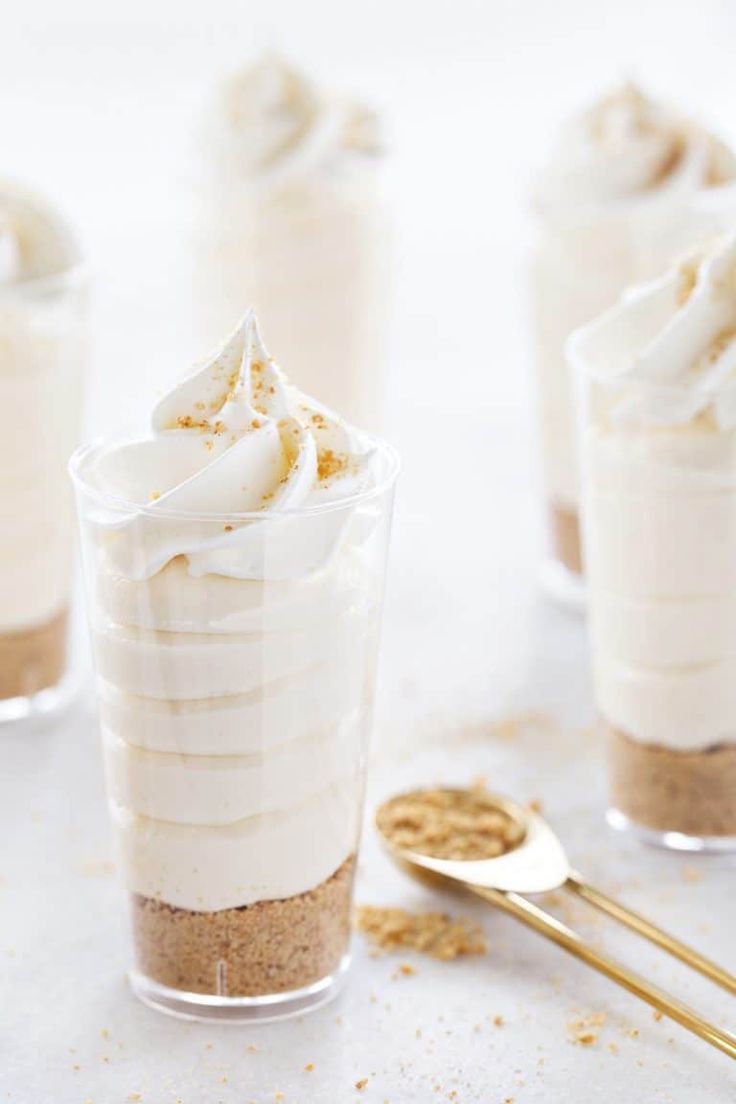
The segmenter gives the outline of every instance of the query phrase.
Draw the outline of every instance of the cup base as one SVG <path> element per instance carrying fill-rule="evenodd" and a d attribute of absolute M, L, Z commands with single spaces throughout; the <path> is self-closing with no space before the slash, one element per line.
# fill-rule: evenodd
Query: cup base
<path fill-rule="evenodd" d="M 585 612 L 586 604 L 586 590 L 583 576 L 573 571 L 560 561 L 550 557 L 541 564 L 538 578 L 540 589 L 545 596 L 566 611 L 581 615 Z"/>
<path fill-rule="evenodd" d="M 606 813 L 606 821 L 610 828 L 626 834 L 631 838 L 642 844 L 667 850 L 691 853 L 727 853 L 736 852 L 736 836 L 697 836 L 675 831 L 657 830 L 639 825 L 617 808 L 611 806 Z"/>
<path fill-rule="evenodd" d="M 78 689 L 78 679 L 70 672 L 58 684 L 43 689 L 31 695 L 0 699 L 0 726 L 50 718 L 59 714 L 69 707 L 76 696 Z"/>
<path fill-rule="evenodd" d="M 131 971 L 128 976 L 133 991 L 138 998 L 149 1007 L 180 1019 L 237 1024 L 276 1021 L 311 1012 L 333 1000 L 343 988 L 350 964 L 350 955 L 346 954 L 332 974 L 306 987 L 277 994 L 252 997 L 227 997 L 186 992 L 165 986 L 136 971 Z"/>

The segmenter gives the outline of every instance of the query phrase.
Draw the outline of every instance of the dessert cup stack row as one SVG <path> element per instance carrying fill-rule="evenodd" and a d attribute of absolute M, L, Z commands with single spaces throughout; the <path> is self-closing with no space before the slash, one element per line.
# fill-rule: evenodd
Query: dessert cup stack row
<path fill-rule="evenodd" d="M 396 463 L 392 449 L 370 434 L 381 422 L 383 352 L 375 344 L 385 303 L 388 241 L 377 171 L 380 147 L 374 115 L 319 88 L 277 58 L 269 57 L 225 84 L 206 123 L 206 155 L 192 242 L 198 346 L 217 349 L 154 404 L 147 438 L 79 448 L 72 458 L 113 835 L 131 918 L 134 988 L 147 1003 L 178 1014 L 228 1019 L 275 1017 L 316 1007 L 338 990 L 348 961 L 352 885 L 359 839 Z M 608 736 L 612 824 L 677 848 L 730 847 L 736 839 L 736 604 L 736 234 L 736 160 L 726 146 L 690 118 L 626 85 L 586 111 L 565 129 L 534 192 L 540 236 L 530 267 L 550 525 L 558 569 L 586 586 L 597 706 Z M 58 708 L 72 683 L 66 633 L 71 589 L 73 511 L 65 464 L 79 438 L 85 356 L 85 279 L 79 246 L 63 219 L 32 193 L 0 184 L 0 397 L 27 417 L 0 440 L 0 715 L 10 718 Z"/>

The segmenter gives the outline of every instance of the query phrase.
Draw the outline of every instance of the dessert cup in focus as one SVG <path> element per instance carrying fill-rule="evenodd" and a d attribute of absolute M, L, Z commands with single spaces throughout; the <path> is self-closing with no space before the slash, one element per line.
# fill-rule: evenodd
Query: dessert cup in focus
<path fill-rule="evenodd" d="M 564 346 L 568 334 L 612 306 L 625 287 L 657 277 L 683 251 L 727 225 L 736 212 L 736 160 L 730 151 L 697 123 L 667 105 L 651 100 L 633 85 L 626 85 L 600 100 L 568 123 L 561 133 L 535 189 L 534 203 L 538 230 L 530 274 L 541 425 L 543 466 L 549 521 L 551 563 L 545 567 L 545 580 L 557 597 L 582 596 L 575 420 Z"/>
<path fill-rule="evenodd" d="M 0 180 L 0 407 L 20 415 L 7 418 L 0 440 L 0 722 L 51 713 L 68 702 L 74 686 L 68 643 L 69 611 L 73 570 L 73 509 L 66 471 L 67 462 L 80 437 L 85 351 L 85 283 L 78 244 L 62 218 L 37 195 L 13 183 Z"/>
<path fill-rule="evenodd" d="M 378 130 L 376 116 L 358 105 L 325 91 L 278 57 L 270 54 L 226 80 L 207 116 L 202 140 L 194 238 L 194 336 L 196 352 L 211 345 L 234 326 L 245 302 L 254 302 L 264 332 L 299 385 L 360 427 L 374 431 L 380 426 L 384 381 L 384 338 L 387 307 L 388 247 L 387 217 L 381 192 Z"/>
<path fill-rule="evenodd" d="M 612 825 L 634 830 L 642 839 L 685 850 L 727 850 L 736 846 L 736 336 L 736 238 L 721 239 L 688 257 L 661 279 L 627 293 L 616 307 L 572 336 L 567 350 L 581 390 L 582 498 L 591 640 L 597 704 L 608 734 Z"/>
<path fill-rule="evenodd" d="M 213 357 L 156 404 L 150 439 L 80 450 L 71 464 L 78 498 L 110 807 L 122 875 L 130 903 L 134 953 L 133 986 L 147 1003 L 179 1015 L 236 1020 L 275 1018 L 316 1007 L 335 993 L 348 961 L 352 884 L 359 838 L 385 564 L 396 461 L 390 449 L 345 424 L 337 415 L 291 386 L 263 347 L 252 312 Z"/>

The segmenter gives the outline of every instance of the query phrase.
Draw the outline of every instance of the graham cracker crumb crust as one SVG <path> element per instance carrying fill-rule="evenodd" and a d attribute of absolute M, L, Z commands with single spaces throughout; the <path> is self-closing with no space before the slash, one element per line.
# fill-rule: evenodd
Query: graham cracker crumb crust
<path fill-rule="evenodd" d="M 298 990 L 328 976 L 337 969 L 347 948 L 350 928 L 350 909 L 355 861 L 351 855 L 330 878 L 308 892 L 280 900 L 260 901 L 250 905 L 211 912 L 198 912 L 180 908 L 140 895 L 132 895 L 131 906 L 137 968 L 147 977 L 167 987 L 188 992 L 224 996 L 256 996 Z"/>
<path fill-rule="evenodd" d="M 677 751 L 660 746 L 636 741 L 620 730 L 607 725 L 610 792 L 613 805 L 637 824 L 659 831 L 676 831 L 695 836 L 736 836 L 736 746 L 723 744 L 701 750 Z"/>
<path fill-rule="evenodd" d="M 474 790 L 428 790 L 397 797 L 380 807 L 376 821 L 380 832 L 398 846 L 435 858 L 471 861 L 498 857 L 519 845 L 524 838 L 525 828 L 504 811 L 494 806 L 482 789 L 478 787 Z"/>
<path fill-rule="evenodd" d="M 475 924 L 462 918 L 454 919 L 444 913 L 436 912 L 414 913 L 402 909 L 370 906 L 362 906 L 356 910 L 356 928 L 367 937 L 372 944 L 386 951 L 411 949 L 443 961 L 449 961 L 461 956 L 486 954 L 487 947 L 480 928 Z"/>
<path fill-rule="evenodd" d="M 65 670 L 67 647 L 67 610 L 63 611 L 48 621 L 30 629 L 0 634 L 0 700 L 14 697 L 29 696 L 55 685 L 61 680 Z"/>
<path fill-rule="evenodd" d="M 583 575 L 580 526 L 578 513 L 574 510 L 554 503 L 551 508 L 551 523 L 553 551 L 555 556 L 568 570 L 577 575 Z"/>

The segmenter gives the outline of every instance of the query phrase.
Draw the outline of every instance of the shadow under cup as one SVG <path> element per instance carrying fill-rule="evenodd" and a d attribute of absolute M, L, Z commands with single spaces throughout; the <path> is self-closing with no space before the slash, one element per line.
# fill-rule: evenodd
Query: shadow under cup
<path fill-rule="evenodd" d="M 334 993 L 347 966 L 353 877 L 360 829 L 386 561 L 397 461 L 390 449 L 374 441 L 379 475 L 373 488 L 339 502 L 290 512 L 225 515 L 175 513 L 118 502 L 94 489 L 94 471 L 105 447 L 82 449 L 72 461 L 80 518 L 89 615 L 96 668 L 109 799 L 119 865 L 130 903 L 135 991 L 150 1004 L 181 1015 L 242 1020 L 280 1017 L 320 1005 Z"/>

